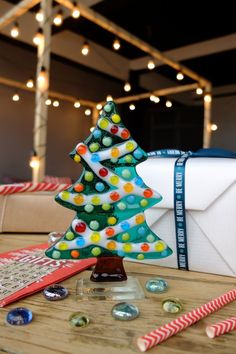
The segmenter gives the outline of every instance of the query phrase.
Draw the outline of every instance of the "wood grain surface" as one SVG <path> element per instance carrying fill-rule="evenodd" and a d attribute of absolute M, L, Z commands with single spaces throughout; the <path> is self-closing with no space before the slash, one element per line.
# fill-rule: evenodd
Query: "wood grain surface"
<path fill-rule="evenodd" d="M 144 287 L 147 280 L 153 277 L 163 277 L 169 282 L 169 290 L 166 294 L 157 295 L 146 292 L 146 298 L 142 300 L 131 301 L 140 308 L 140 316 L 132 321 L 124 322 L 113 319 L 111 315 L 111 310 L 116 301 L 91 301 L 83 300 L 75 301 L 75 283 L 77 279 L 91 275 L 89 271 L 85 271 L 63 282 L 63 285 L 69 289 L 70 295 L 65 300 L 57 302 L 49 302 L 42 296 L 42 292 L 33 295 L 0 309 L 0 354 L 12 353 L 17 354 L 48 354 L 52 353 L 65 354 L 123 354 L 140 353 L 135 343 L 138 337 L 174 319 L 176 315 L 164 313 L 161 307 L 161 303 L 164 298 L 171 296 L 177 297 L 182 300 L 184 307 L 182 314 L 187 312 L 236 287 L 236 278 L 226 277 L 193 272 L 188 272 L 130 262 L 126 262 L 125 267 L 128 275 L 137 276 Z M 150 354 L 198 353 L 205 354 L 236 354 L 236 331 L 214 339 L 209 339 L 205 333 L 205 327 L 209 324 L 214 323 L 232 316 L 236 315 L 236 302 L 230 304 L 184 331 L 149 351 Z M 0 235 L 0 252 L 7 251 L 44 242 L 48 239 L 46 235 L 12 235 Z M 34 319 L 30 325 L 16 327 L 6 324 L 5 319 L 7 313 L 11 308 L 23 306 L 33 310 Z M 87 313 L 91 321 L 88 327 L 73 329 L 68 322 L 69 315 L 75 311 L 81 311 Z"/>

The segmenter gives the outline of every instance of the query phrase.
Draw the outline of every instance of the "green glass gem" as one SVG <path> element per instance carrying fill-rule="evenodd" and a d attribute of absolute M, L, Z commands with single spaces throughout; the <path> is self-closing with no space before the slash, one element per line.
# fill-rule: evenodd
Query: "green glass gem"
<path fill-rule="evenodd" d="M 95 230 L 97 230 L 99 228 L 99 224 L 98 221 L 94 220 L 92 220 L 89 224 L 90 229 Z"/>
<path fill-rule="evenodd" d="M 104 109 L 106 112 L 110 112 L 112 109 L 112 105 L 108 104 L 107 103 L 104 107 Z"/>
<path fill-rule="evenodd" d="M 95 152 L 99 150 L 100 145 L 97 143 L 93 143 L 89 145 L 89 148 L 91 152 Z"/>
<path fill-rule="evenodd" d="M 70 232 L 67 232 L 65 237 L 67 238 L 65 239 L 71 240 L 75 239 L 73 238 L 75 237 L 73 232 L 69 231 Z"/>
<path fill-rule="evenodd" d="M 131 238 L 130 237 L 129 233 L 125 232 L 127 233 L 122 234 L 122 239 L 123 241 L 127 241 Z"/>
<path fill-rule="evenodd" d="M 119 320 L 126 321 L 132 320 L 138 317 L 140 312 L 139 311 L 138 307 L 135 305 L 124 302 L 120 303 L 119 303 L 113 306 L 111 313 L 114 318 Z"/>
<path fill-rule="evenodd" d="M 138 260 L 143 260 L 145 258 L 143 254 L 138 254 L 137 257 Z"/>
<path fill-rule="evenodd" d="M 90 322 L 89 317 L 85 314 L 81 312 L 75 312 L 70 315 L 69 320 L 70 325 L 75 328 L 78 327 L 86 327 L 89 323 Z"/>
<path fill-rule="evenodd" d="M 90 204 L 86 204 L 88 205 L 85 205 L 84 209 L 87 213 L 91 213 L 94 209 L 94 206 Z"/>
<path fill-rule="evenodd" d="M 126 205 L 124 202 L 119 202 L 117 205 L 118 209 L 121 210 L 125 210 L 127 206 Z"/>
<path fill-rule="evenodd" d="M 104 137 L 102 140 L 103 145 L 107 147 L 111 145 L 112 143 L 112 138 L 110 137 Z"/>
<path fill-rule="evenodd" d="M 94 247 L 91 251 L 92 255 L 96 257 L 97 256 L 101 254 L 101 248 L 99 247 Z"/>
<path fill-rule="evenodd" d="M 93 180 L 94 176 L 95 175 L 91 172 L 87 171 L 87 173 L 86 171 L 84 177 L 86 181 L 91 182 Z"/>
<path fill-rule="evenodd" d="M 124 169 L 124 171 L 123 169 L 121 173 L 123 178 L 128 179 L 131 177 L 131 173 L 128 169 Z"/>
<path fill-rule="evenodd" d="M 164 311 L 169 313 L 173 313 L 175 314 L 181 312 L 183 308 L 183 306 L 181 302 L 178 298 L 167 298 L 162 301 L 162 307 Z"/>
<path fill-rule="evenodd" d="M 102 204 L 102 209 L 106 211 L 108 211 L 111 207 L 111 205 L 107 203 L 103 203 L 105 204 Z"/>
<path fill-rule="evenodd" d="M 61 254 L 59 251 L 54 250 L 52 254 L 52 258 L 57 259 L 59 259 Z"/>
<path fill-rule="evenodd" d="M 148 201 L 146 199 L 142 199 L 140 202 L 140 204 L 142 207 L 146 207 L 148 205 Z"/>
<path fill-rule="evenodd" d="M 147 281 L 145 286 L 147 291 L 154 293 L 161 293 L 166 292 L 168 288 L 168 284 L 166 280 L 159 278 L 154 278 Z"/>
<path fill-rule="evenodd" d="M 147 235 L 146 240 L 151 243 L 154 242 L 155 238 L 152 234 L 148 234 L 150 235 Z"/>
<path fill-rule="evenodd" d="M 118 159 L 116 158 L 112 158 L 109 160 L 113 163 L 117 163 Z"/>
<path fill-rule="evenodd" d="M 132 156 L 133 155 L 126 155 L 124 159 L 125 159 L 125 162 L 130 163 L 131 163 L 133 159 Z"/>

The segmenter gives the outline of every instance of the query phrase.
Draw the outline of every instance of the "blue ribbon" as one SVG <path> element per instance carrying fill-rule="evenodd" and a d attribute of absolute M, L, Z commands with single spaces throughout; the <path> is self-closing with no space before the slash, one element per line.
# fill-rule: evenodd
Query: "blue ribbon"
<path fill-rule="evenodd" d="M 187 160 L 191 157 L 220 158 L 232 158 L 236 159 L 236 153 L 227 150 L 221 149 L 217 149 L 213 148 L 211 149 L 200 149 L 195 152 L 190 151 L 186 152 L 180 150 L 170 149 L 166 149 L 154 151 L 148 153 L 148 157 L 163 158 L 178 158 L 175 162 L 174 175 L 174 206 L 175 222 L 176 234 L 177 254 L 178 268 L 182 270 L 189 270 L 188 261 L 187 232 L 186 223 L 185 198 L 185 168 Z"/>

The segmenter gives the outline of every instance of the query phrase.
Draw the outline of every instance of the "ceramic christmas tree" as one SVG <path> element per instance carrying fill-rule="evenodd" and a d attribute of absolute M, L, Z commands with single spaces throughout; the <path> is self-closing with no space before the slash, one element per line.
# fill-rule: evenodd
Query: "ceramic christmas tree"
<path fill-rule="evenodd" d="M 146 185 L 136 171 L 135 166 L 147 159 L 147 155 L 131 137 L 129 132 L 123 124 L 115 106 L 114 102 L 107 102 L 99 117 L 96 127 L 89 137 L 83 142 L 78 144 L 70 155 L 75 161 L 83 164 L 84 170 L 76 183 L 56 196 L 56 201 L 66 207 L 74 210 L 77 214 L 68 229 L 60 239 L 46 251 L 46 255 L 55 259 L 83 259 L 91 257 L 97 257 L 97 265 L 91 277 L 95 281 L 118 281 L 127 279 L 122 263 L 123 257 L 132 258 L 140 262 L 146 259 L 162 258 L 169 256 L 172 252 L 165 242 L 152 232 L 145 220 L 144 210 L 151 207 L 161 201 L 162 197 Z"/>

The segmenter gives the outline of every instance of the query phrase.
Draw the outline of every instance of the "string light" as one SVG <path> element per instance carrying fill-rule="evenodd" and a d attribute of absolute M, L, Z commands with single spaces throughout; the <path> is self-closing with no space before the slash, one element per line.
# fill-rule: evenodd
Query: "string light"
<path fill-rule="evenodd" d="M 219 128 L 218 127 L 217 125 L 213 123 L 212 125 L 211 123 L 211 131 L 215 131 Z"/>
<path fill-rule="evenodd" d="M 90 132 L 93 132 L 95 128 L 93 125 L 90 129 Z"/>
<path fill-rule="evenodd" d="M 49 106 L 52 104 L 52 101 L 49 97 L 48 99 L 46 99 L 45 103 L 48 107 Z"/>
<path fill-rule="evenodd" d="M 90 109 L 86 109 L 85 112 L 84 112 L 86 116 L 90 116 L 91 114 L 91 110 Z"/>
<path fill-rule="evenodd" d="M 44 37 L 43 32 L 41 28 L 39 28 L 35 34 L 33 38 L 33 43 L 37 46 L 38 46 L 43 43 Z"/>
<path fill-rule="evenodd" d="M 29 165 L 32 169 L 36 169 L 39 168 L 40 162 L 39 156 L 37 156 L 36 152 L 34 152 L 30 159 L 29 164 Z"/>
<path fill-rule="evenodd" d="M 196 90 L 196 94 L 198 95 L 202 95 L 203 93 L 203 89 L 200 87 L 199 86 Z"/>
<path fill-rule="evenodd" d="M 212 100 L 212 98 L 210 94 L 206 94 L 204 97 L 204 101 L 207 103 L 210 103 Z"/>
<path fill-rule="evenodd" d="M 79 101 L 78 100 L 74 102 L 74 107 L 78 109 L 78 107 L 79 109 L 81 105 Z"/>
<path fill-rule="evenodd" d="M 49 80 L 48 71 L 44 68 L 46 67 L 42 67 L 40 72 L 37 78 L 37 82 L 38 88 L 41 92 L 45 92 L 48 89 L 49 85 Z"/>
<path fill-rule="evenodd" d="M 26 82 L 26 86 L 29 88 L 33 88 L 34 87 L 34 83 L 32 78 L 31 78 Z"/>
<path fill-rule="evenodd" d="M 172 102 L 169 100 L 167 100 L 166 103 L 166 107 L 168 108 L 172 107 Z"/>
<path fill-rule="evenodd" d="M 37 22 L 42 23 L 44 19 L 44 15 L 42 9 L 41 9 L 35 14 L 35 18 Z"/>
<path fill-rule="evenodd" d="M 85 56 L 87 56 L 89 54 L 90 48 L 88 42 L 85 41 L 83 44 L 82 48 L 81 49 L 81 53 Z"/>
<path fill-rule="evenodd" d="M 180 81 L 184 79 L 184 76 L 182 72 L 178 72 L 176 76 L 176 79 Z"/>
<path fill-rule="evenodd" d="M 76 19 L 78 19 L 80 16 L 80 11 L 78 6 L 76 2 L 73 3 L 74 6 L 72 12 L 72 17 Z"/>
<path fill-rule="evenodd" d="M 13 94 L 12 99 L 14 102 L 18 102 L 20 99 L 20 97 L 18 93 L 17 92 Z"/>
<path fill-rule="evenodd" d="M 152 95 L 150 97 L 150 101 L 154 102 L 155 103 L 159 103 L 160 102 L 160 98 L 158 96 Z"/>
<path fill-rule="evenodd" d="M 147 66 L 147 67 L 149 70 L 153 70 L 155 68 L 155 64 L 153 60 L 149 60 Z"/>
<path fill-rule="evenodd" d="M 136 108 L 134 104 L 130 104 L 129 107 L 129 109 L 132 111 L 136 109 L 134 108 Z"/>
<path fill-rule="evenodd" d="M 102 108 L 102 103 L 101 105 L 100 103 L 96 105 L 96 109 L 99 110 L 103 109 Z"/>
<path fill-rule="evenodd" d="M 119 50 L 121 45 L 120 42 L 120 40 L 119 39 L 115 39 L 113 43 L 113 47 L 115 50 Z"/>
<path fill-rule="evenodd" d="M 113 101 L 113 97 L 111 95 L 107 95 L 106 100 L 107 102 L 112 101 Z"/>
<path fill-rule="evenodd" d="M 124 91 L 127 92 L 131 91 L 131 86 L 129 82 L 126 82 L 124 86 Z"/>
<path fill-rule="evenodd" d="M 63 21 L 63 13 L 61 9 L 60 9 L 54 17 L 53 19 L 53 23 L 55 26 L 59 26 L 62 25 Z"/>
<path fill-rule="evenodd" d="M 59 101 L 58 100 L 54 100 L 53 103 L 52 103 L 54 107 L 59 107 Z"/>
<path fill-rule="evenodd" d="M 19 24 L 16 22 L 15 22 L 12 28 L 10 33 L 11 35 L 11 37 L 16 38 L 18 37 L 20 33 L 19 28 Z"/>

